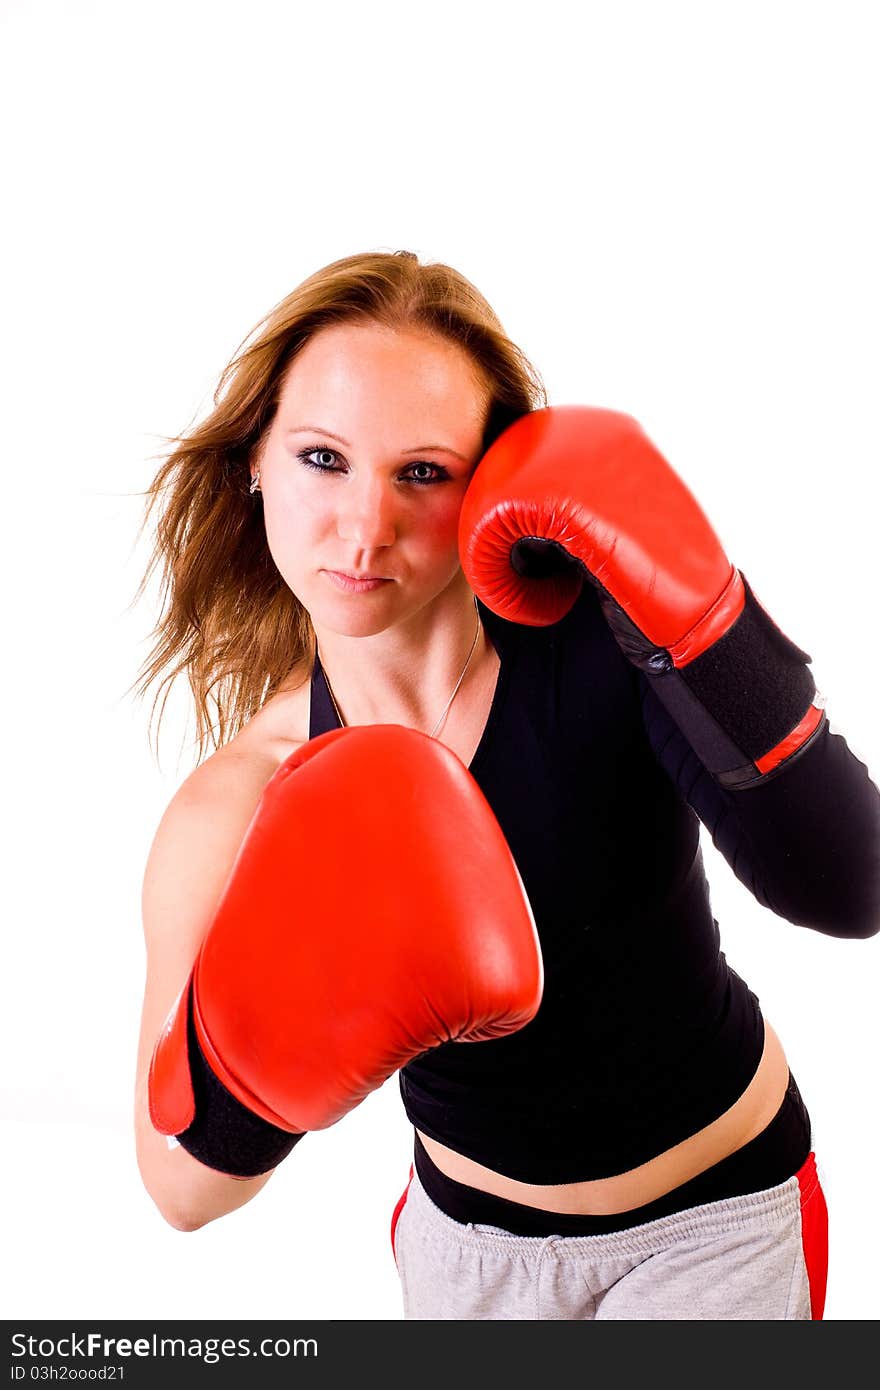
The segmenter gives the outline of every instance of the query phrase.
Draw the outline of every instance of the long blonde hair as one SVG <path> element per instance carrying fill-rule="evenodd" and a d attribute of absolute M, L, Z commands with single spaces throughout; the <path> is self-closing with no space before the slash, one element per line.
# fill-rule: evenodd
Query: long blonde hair
<path fill-rule="evenodd" d="M 154 513 L 158 514 L 154 543 L 134 601 L 140 599 L 155 571 L 161 570 L 160 615 L 151 634 L 153 644 L 131 689 L 141 696 L 158 681 L 151 711 L 150 728 L 161 696 L 156 729 L 157 737 L 173 681 L 185 671 L 195 704 L 198 757 L 230 740 L 300 666 L 305 680 L 314 655 L 314 636 L 308 613 L 283 580 L 268 550 L 261 504 L 249 492 L 251 464 L 274 418 L 287 367 L 315 333 L 332 324 L 370 321 L 393 328 L 426 327 L 465 348 L 480 369 L 491 390 L 483 450 L 515 419 L 548 402 L 541 375 L 508 337 L 489 303 L 462 274 L 442 263 L 423 264 L 412 251 L 359 253 L 333 262 L 310 276 L 269 312 L 243 342 L 220 376 L 209 417 L 185 434 L 164 438 L 172 448 L 147 491 L 141 534 Z"/>

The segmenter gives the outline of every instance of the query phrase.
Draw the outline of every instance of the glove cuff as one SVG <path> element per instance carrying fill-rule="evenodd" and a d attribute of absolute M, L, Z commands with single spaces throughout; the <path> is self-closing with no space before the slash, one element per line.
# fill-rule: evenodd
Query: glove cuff
<path fill-rule="evenodd" d="M 270 1170 L 283 1160 L 304 1135 L 280 1129 L 249 1110 L 228 1091 L 209 1066 L 198 1042 L 193 1016 L 192 987 L 187 990 L 187 1041 L 189 1068 L 196 1113 L 188 1127 L 175 1137 L 184 1149 L 205 1165 L 229 1176 L 240 1178 L 255 1177 Z"/>
<path fill-rule="evenodd" d="M 755 596 L 743 574 L 745 601 L 742 611 L 727 631 L 696 659 L 679 668 L 655 661 L 647 671 L 649 681 L 708 770 L 724 785 L 734 790 L 762 783 L 781 772 L 815 738 L 825 722 L 824 705 L 807 665 L 812 659 L 777 627 Z"/>

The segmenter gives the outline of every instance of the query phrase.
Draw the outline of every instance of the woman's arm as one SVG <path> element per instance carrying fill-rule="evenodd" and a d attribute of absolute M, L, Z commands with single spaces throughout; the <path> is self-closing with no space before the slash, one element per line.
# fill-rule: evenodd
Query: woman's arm
<path fill-rule="evenodd" d="M 721 786 L 705 767 L 643 673 L 637 673 L 644 725 L 655 756 L 709 831 L 714 844 L 755 898 L 785 920 L 832 936 L 864 939 L 880 932 L 880 793 L 860 760 L 850 750 L 844 738 L 825 723 L 808 746 L 766 781 L 737 791 Z"/>
<path fill-rule="evenodd" d="M 333 1126 L 411 1058 L 446 1041 L 502 1037 L 531 1021 L 540 1006 L 544 972 L 534 919 L 505 836 L 480 788 L 454 753 L 436 740 L 396 724 L 332 730 L 300 747 L 279 765 L 252 808 L 231 784 L 240 818 L 224 812 L 224 785 L 214 777 L 177 827 L 171 817 L 149 874 L 148 913 L 152 976 L 161 978 L 164 1001 L 173 1000 L 147 1070 L 147 1101 L 153 1126 L 221 1176 L 213 1182 L 155 1155 L 156 1171 L 145 1175 L 155 1198 L 189 1228 L 242 1203 L 256 1190 L 249 1175 L 265 1175 L 309 1132 Z M 158 1021 L 151 1012 L 142 1065 Z M 180 905 L 183 900 L 187 950 L 181 950 Z"/>
<path fill-rule="evenodd" d="M 274 1170 L 249 1179 L 231 1178 L 199 1162 L 179 1145 L 169 1148 L 168 1140 L 153 1128 L 148 1111 L 147 1078 L 154 1045 L 173 1003 L 187 979 L 264 786 L 274 768 L 229 747 L 213 755 L 187 778 L 171 801 L 157 829 L 146 866 L 143 887 L 143 923 L 147 953 L 147 973 L 137 1063 L 135 1110 L 137 1158 L 144 1185 L 165 1219 L 178 1230 L 191 1231 L 245 1204 L 263 1188 Z"/>

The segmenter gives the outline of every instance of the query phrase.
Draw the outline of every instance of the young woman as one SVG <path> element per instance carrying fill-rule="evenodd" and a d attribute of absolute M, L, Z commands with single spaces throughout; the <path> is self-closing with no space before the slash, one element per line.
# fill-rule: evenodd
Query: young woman
<path fill-rule="evenodd" d="M 547 410 L 542 382 L 477 290 L 454 270 L 403 253 L 351 256 L 312 275 L 269 315 L 224 373 L 211 416 L 177 444 L 151 487 L 149 512 L 161 508 L 152 568 L 163 564 L 168 600 L 142 684 L 186 670 L 196 701 L 200 747 L 219 746 L 182 784 L 157 829 L 143 884 L 148 967 L 138 1065 L 136 1116 L 139 1161 L 145 1185 L 170 1223 L 190 1231 L 251 1199 L 306 1131 L 331 1125 L 396 1070 L 414 1134 L 414 1169 L 391 1220 L 407 1318 L 822 1318 L 828 1220 L 804 1106 L 780 1040 L 721 949 L 699 850 L 699 821 L 758 900 L 791 922 L 838 937 L 865 937 L 880 929 L 880 798 L 864 767 L 827 724 L 802 651 L 775 628 L 670 469 L 625 416 Z M 635 514 L 650 516 L 650 534 L 636 534 Z"/>

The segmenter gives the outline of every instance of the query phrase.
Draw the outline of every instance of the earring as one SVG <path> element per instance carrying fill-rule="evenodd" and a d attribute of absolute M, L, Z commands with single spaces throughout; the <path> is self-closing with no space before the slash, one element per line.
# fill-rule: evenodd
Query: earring
<path fill-rule="evenodd" d="M 249 489 L 249 492 L 252 496 L 256 491 L 260 489 L 260 472 L 258 468 L 254 475 L 253 475 Z"/>

